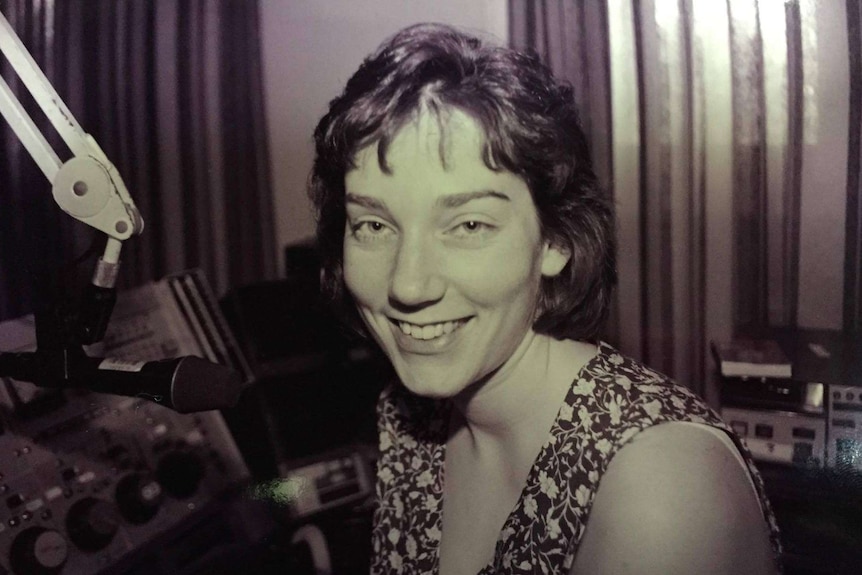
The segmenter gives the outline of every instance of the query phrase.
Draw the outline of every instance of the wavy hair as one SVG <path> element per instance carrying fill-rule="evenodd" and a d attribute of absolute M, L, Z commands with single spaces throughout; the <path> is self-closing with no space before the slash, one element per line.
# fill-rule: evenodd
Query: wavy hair
<path fill-rule="evenodd" d="M 425 108 L 441 120 L 446 111 L 457 109 L 472 117 L 484 130 L 483 162 L 491 169 L 509 171 L 526 181 L 538 213 L 543 238 L 570 253 L 572 257 L 560 275 L 542 280 L 534 330 L 559 338 L 596 339 L 607 315 L 616 278 L 613 205 L 593 172 L 586 138 L 581 128 L 571 86 L 557 81 L 536 56 L 493 45 L 451 27 L 438 24 L 416 24 L 397 33 L 366 58 L 318 124 L 314 134 L 316 155 L 309 183 L 309 196 L 316 210 L 318 246 L 322 257 L 321 291 L 351 317 L 353 326 L 359 326 L 358 315 L 343 281 L 343 245 L 345 229 L 345 174 L 353 168 L 357 151 L 377 143 L 380 168 L 388 174 L 387 149 L 399 130 Z"/>

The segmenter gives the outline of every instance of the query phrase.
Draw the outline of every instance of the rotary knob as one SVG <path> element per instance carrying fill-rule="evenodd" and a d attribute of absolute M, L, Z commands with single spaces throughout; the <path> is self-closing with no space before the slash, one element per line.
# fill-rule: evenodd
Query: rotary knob
<path fill-rule="evenodd" d="M 60 573 L 68 557 L 68 546 L 66 540 L 59 532 L 42 527 L 31 527 L 20 533 L 13 542 L 10 549 L 10 561 L 12 570 L 16 573 L 38 575 L 54 575 Z"/>
<path fill-rule="evenodd" d="M 111 503 L 97 498 L 89 497 L 77 502 L 70 508 L 66 520 L 66 527 L 70 538 L 77 547 L 85 551 L 96 551 L 104 548 L 111 542 L 118 529 L 119 522 L 115 506 Z"/>
<path fill-rule="evenodd" d="M 163 495 L 161 486 L 150 474 L 134 473 L 126 476 L 117 483 L 116 496 L 117 505 L 122 516 L 131 523 L 139 525 L 145 523 L 154 517 L 160 507 Z"/>
<path fill-rule="evenodd" d="M 189 451 L 177 451 L 164 455 L 159 462 L 157 470 L 157 479 L 167 493 L 178 499 L 186 499 L 195 493 L 204 475 L 204 467 L 199 457 Z"/>

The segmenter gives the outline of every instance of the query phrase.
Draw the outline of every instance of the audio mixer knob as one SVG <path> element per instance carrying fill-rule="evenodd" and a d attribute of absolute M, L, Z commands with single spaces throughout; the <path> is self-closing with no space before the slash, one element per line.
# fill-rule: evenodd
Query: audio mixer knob
<path fill-rule="evenodd" d="M 12 570 L 16 573 L 38 575 L 52 575 L 60 573 L 67 559 L 68 553 L 67 542 L 59 532 L 41 527 L 31 527 L 19 534 L 14 540 L 10 549 L 10 561 Z"/>
<path fill-rule="evenodd" d="M 185 451 L 176 451 L 165 455 L 159 462 L 157 472 L 158 481 L 170 495 L 178 499 L 186 499 L 195 493 L 204 474 L 204 467 L 199 458 L 195 454 Z"/>
<path fill-rule="evenodd" d="M 160 507 L 162 499 L 162 487 L 150 474 L 134 473 L 123 477 L 119 482 L 116 489 L 116 501 L 121 514 L 129 522 L 135 524 L 141 524 L 145 523 L 154 517 Z"/>
<path fill-rule="evenodd" d="M 105 547 L 110 543 L 117 531 L 119 523 L 115 507 L 112 503 L 99 499 L 88 497 L 77 502 L 70 508 L 66 520 L 66 526 L 70 538 L 76 546 L 85 551 L 96 551 Z"/>

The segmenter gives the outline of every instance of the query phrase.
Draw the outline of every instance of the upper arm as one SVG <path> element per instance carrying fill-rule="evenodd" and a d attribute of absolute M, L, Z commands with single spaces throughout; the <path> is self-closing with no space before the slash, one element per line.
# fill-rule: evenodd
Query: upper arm
<path fill-rule="evenodd" d="M 630 573 L 667 575 L 697 573 L 766 575 L 776 573 L 767 526 L 746 472 L 720 439 L 697 426 L 662 424 L 641 432 L 615 455 L 602 478 L 572 572 L 578 574 L 619 574 Z"/>

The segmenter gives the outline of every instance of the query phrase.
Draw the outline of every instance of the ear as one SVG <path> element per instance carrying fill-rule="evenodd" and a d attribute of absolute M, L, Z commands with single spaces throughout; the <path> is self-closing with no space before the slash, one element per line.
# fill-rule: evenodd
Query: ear
<path fill-rule="evenodd" d="M 543 248 L 541 268 L 541 272 L 544 277 L 554 277 L 559 275 L 571 258 L 571 254 L 568 249 L 549 242 L 546 242 Z"/>

